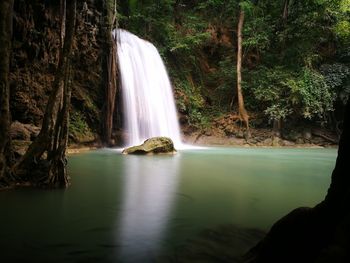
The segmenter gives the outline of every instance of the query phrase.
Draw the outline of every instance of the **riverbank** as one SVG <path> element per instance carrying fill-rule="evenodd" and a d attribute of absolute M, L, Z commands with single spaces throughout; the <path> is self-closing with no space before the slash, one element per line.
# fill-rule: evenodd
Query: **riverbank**
<path fill-rule="evenodd" d="M 212 131 L 198 131 L 181 135 L 184 143 L 187 144 L 199 146 L 216 146 L 239 147 L 277 147 L 300 148 L 337 148 L 336 139 L 334 135 L 324 135 L 320 132 L 316 133 L 322 136 L 318 136 L 311 132 L 301 133 L 297 133 L 293 136 L 285 137 L 278 137 L 273 135 L 273 131 L 268 129 L 251 129 L 251 136 L 248 138 L 244 138 L 243 132 L 228 136 L 221 132 L 210 130 Z M 67 150 L 67 155 L 79 154 L 104 147 L 98 141 L 92 141 L 87 143 L 88 142 L 69 144 Z M 31 142 L 30 140 L 13 140 L 12 142 L 15 156 L 17 158 L 24 154 Z"/>
<path fill-rule="evenodd" d="M 337 148 L 338 146 L 337 144 L 327 143 L 320 143 L 322 144 L 310 142 L 302 143 L 297 143 L 292 141 L 286 140 L 279 138 L 268 138 L 264 140 L 260 141 L 253 138 L 248 140 L 242 139 L 224 137 L 212 136 L 201 136 L 198 138 L 195 136 L 186 136 L 184 139 L 184 143 L 192 145 L 201 146 L 212 146 L 243 147 L 280 148 Z"/>
<path fill-rule="evenodd" d="M 233 134 L 227 135 L 220 129 L 208 129 L 208 130 L 192 132 L 192 133 L 183 134 L 183 139 L 186 144 L 200 145 L 205 146 L 223 146 L 246 147 L 269 147 L 314 148 L 336 148 L 338 147 L 336 135 L 333 134 L 324 130 L 311 129 L 300 132 L 291 131 L 291 132 L 282 136 L 276 136 L 272 129 L 251 129 L 249 138 L 245 137 L 244 131 L 239 131 Z"/>
<path fill-rule="evenodd" d="M 71 145 L 68 147 L 66 152 L 68 156 L 82 153 L 87 152 L 93 150 L 95 150 L 102 147 L 103 146 L 98 145 L 94 145 L 88 146 L 84 145 L 74 144 L 75 145 Z"/>
<path fill-rule="evenodd" d="M 337 148 L 338 138 L 336 134 L 328 129 L 317 126 L 300 126 L 286 127 L 281 131 L 279 136 L 276 136 L 276 132 L 271 128 L 257 128 L 252 125 L 249 138 L 247 137 L 243 128 L 226 118 L 220 118 L 212 122 L 205 129 L 183 124 L 181 126 L 181 134 L 183 142 L 191 145 L 206 146 L 251 147 L 286 147 L 309 148 Z M 16 159 L 23 155 L 30 144 L 38 135 L 40 128 L 31 124 L 24 124 L 16 121 L 11 124 L 11 135 L 14 154 Z M 96 133 L 85 132 L 81 132 L 77 135 L 70 134 L 67 152 L 68 155 L 78 154 L 103 147 Z M 113 139 L 116 143 L 113 147 L 122 147 L 121 141 L 128 136 L 121 131 L 117 131 Z"/>
<path fill-rule="evenodd" d="M 257 136 L 256 131 L 252 131 L 252 136 L 247 140 L 243 138 L 220 136 L 212 134 L 195 133 L 188 135 L 184 135 L 183 138 L 184 143 L 197 146 L 216 147 L 258 148 L 337 148 L 339 145 L 328 143 L 323 140 L 320 141 L 316 138 L 310 139 L 306 142 L 303 143 L 290 141 L 285 139 L 277 138 L 278 137 L 272 138 L 268 137 L 268 132 L 262 133 L 267 137 L 261 136 Z M 91 142 L 89 143 L 77 143 L 69 145 L 66 152 L 68 157 L 74 155 L 89 152 L 103 147 L 99 142 Z M 12 143 L 15 157 L 18 158 L 25 153 L 31 142 L 32 141 L 13 140 Z M 0 190 L 8 190 L 16 188 L 28 188 L 33 187 L 33 184 L 26 182 L 15 182 L 17 183 L 0 186 Z"/>

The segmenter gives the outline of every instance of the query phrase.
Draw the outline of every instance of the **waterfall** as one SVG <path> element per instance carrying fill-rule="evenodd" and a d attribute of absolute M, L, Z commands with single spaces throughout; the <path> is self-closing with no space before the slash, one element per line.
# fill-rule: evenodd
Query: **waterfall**
<path fill-rule="evenodd" d="M 127 134 L 126 145 L 136 145 L 141 143 L 146 139 L 156 136 L 163 136 L 170 137 L 174 142 L 175 146 L 181 145 L 180 131 L 175 104 L 170 81 L 164 64 L 155 46 L 149 42 L 144 40 L 125 30 L 117 29 L 112 33 L 117 35 L 117 48 L 122 90 L 124 113 L 124 123 Z"/>

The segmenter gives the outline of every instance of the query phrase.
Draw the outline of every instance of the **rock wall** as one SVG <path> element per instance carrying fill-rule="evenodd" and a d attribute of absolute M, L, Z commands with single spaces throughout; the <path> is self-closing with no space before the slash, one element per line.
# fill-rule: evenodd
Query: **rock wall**
<path fill-rule="evenodd" d="M 33 1 L 15 0 L 13 26 L 14 30 L 13 37 L 13 48 L 10 79 L 11 98 L 10 100 L 12 120 L 24 124 L 31 124 L 40 127 L 57 65 L 60 40 L 60 0 Z M 78 17 L 74 47 L 73 68 L 73 78 L 71 114 L 80 117 L 73 119 L 70 125 L 81 133 L 79 137 L 73 134 L 70 136 L 71 142 L 80 142 L 86 140 L 94 140 L 99 132 L 100 126 L 100 111 L 103 99 L 100 81 L 101 69 L 99 55 L 100 51 L 99 30 L 99 24 L 101 13 L 97 7 L 101 5 L 94 1 L 88 1 L 78 3 Z"/>

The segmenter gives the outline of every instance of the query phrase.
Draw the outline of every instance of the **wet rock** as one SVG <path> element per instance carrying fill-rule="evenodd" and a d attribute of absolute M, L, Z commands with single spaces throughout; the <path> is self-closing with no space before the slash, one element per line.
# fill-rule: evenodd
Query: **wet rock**
<path fill-rule="evenodd" d="M 302 138 L 302 134 L 294 130 L 291 130 L 290 132 L 283 135 L 284 138 L 290 141 L 296 141 L 300 138 Z"/>
<path fill-rule="evenodd" d="M 295 143 L 291 141 L 285 140 L 282 141 L 282 142 L 284 146 L 295 146 Z"/>
<path fill-rule="evenodd" d="M 273 138 L 272 141 L 272 146 L 278 147 L 276 146 L 281 146 L 281 139 L 277 136 Z"/>
<path fill-rule="evenodd" d="M 271 146 L 272 144 L 272 139 L 270 138 L 268 138 L 264 140 L 263 143 L 263 144 L 267 146 Z"/>
<path fill-rule="evenodd" d="M 305 130 L 303 133 L 303 137 L 305 140 L 309 140 L 313 137 L 312 136 L 311 130 Z"/>
<path fill-rule="evenodd" d="M 237 128 L 233 125 L 231 124 L 229 124 L 225 126 L 224 131 L 227 136 L 233 135 L 237 134 L 236 133 Z"/>
<path fill-rule="evenodd" d="M 302 138 L 298 138 L 297 137 L 296 144 L 304 144 L 305 142 Z"/>
<path fill-rule="evenodd" d="M 145 140 L 143 144 L 136 146 L 128 147 L 130 148 L 126 148 L 121 152 L 124 154 L 145 154 L 154 153 L 156 154 L 161 153 L 175 153 L 176 151 L 174 147 L 173 141 L 170 138 L 166 137 L 154 137 L 149 139 Z"/>
<path fill-rule="evenodd" d="M 254 138 L 248 140 L 249 144 L 257 144 L 259 141 Z"/>
<path fill-rule="evenodd" d="M 236 132 L 235 135 L 237 138 L 244 138 L 245 136 L 244 132 L 240 130 L 241 131 Z"/>
<path fill-rule="evenodd" d="M 207 129 L 204 131 L 204 134 L 207 136 L 212 136 L 213 134 L 211 130 Z"/>

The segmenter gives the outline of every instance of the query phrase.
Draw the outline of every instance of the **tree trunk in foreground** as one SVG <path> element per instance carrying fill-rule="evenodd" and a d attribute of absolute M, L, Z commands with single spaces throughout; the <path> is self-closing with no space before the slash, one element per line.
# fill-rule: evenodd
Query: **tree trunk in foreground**
<path fill-rule="evenodd" d="M 349 172 L 350 140 L 350 101 L 348 101 L 344 121 L 344 128 L 340 139 L 337 159 L 335 167 L 332 174 L 332 180 L 325 200 L 313 208 L 297 208 L 275 223 L 265 238 L 247 254 L 245 262 L 253 263 L 276 262 L 292 263 L 329 262 L 349 262 L 350 256 L 350 180 Z"/>
<path fill-rule="evenodd" d="M 242 91 L 242 76 L 241 72 L 242 64 L 242 32 L 244 21 L 244 12 L 241 8 L 239 12 L 239 17 L 237 35 L 237 43 L 238 47 L 237 56 L 237 85 L 238 107 L 238 111 L 240 119 L 244 122 L 245 126 L 246 126 L 247 134 L 249 137 L 249 117 L 246 110 L 244 105 L 244 101 Z"/>
<path fill-rule="evenodd" d="M 64 38 L 63 48 L 60 51 L 59 62 L 57 67 L 54 81 L 52 87 L 52 91 L 49 98 L 45 113 L 41 130 L 37 138 L 30 146 L 25 154 L 15 166 L 13 170 L 15 174 L 31 181 L 35 181 L 40 184 L 51 187 L 64 187 L 68 185 L 68 179 L 66 169 L 66 161 L 65 154 L 68 138 L 69 109 L 71 94 L 71 53 L 75 29 L 76 11 L 76 0 L 68 1 L 66 5 L 64 0 L 60 2 L 62 6 L 66 6 L 66 11 L 62 13 L 61 21 L 65 24 L 60 26 L 65 30 L 61 34 Z"/>
<path fill-rule="evenodd" d="M 13 0 L 2 0 L 0 3 L 0 184 L 4 180 L 8 170 L 8 164 L 10 156 L 11 142 L 9 133 L 10 127 L 10 121 L 9 98 L 10 94 L 9 87 L 9 68 L 11 48 L 12 24 Z"/>
<path fill-rule="evenodd" d="M 105 97 L 104 99 L 105 103 L 103 108 L 102 135 L 102 140 L 103 144 L 108 145 L 112 145 L 112 138 L 113 121 L 117 88 L 117 66 L 116 49 L 117 51 L 116 43 L 112 36 L 111 32 L 112 32 L 116 17 L 113 11 L 114 7 L 112 1 L 104 0 L 104 12 L 103 16 L 104 22 L 102 26 L 102 35 L 103 39 L 102 44 L 103 49 L 102 58 L 102 87 L 105 91 Z"/>

